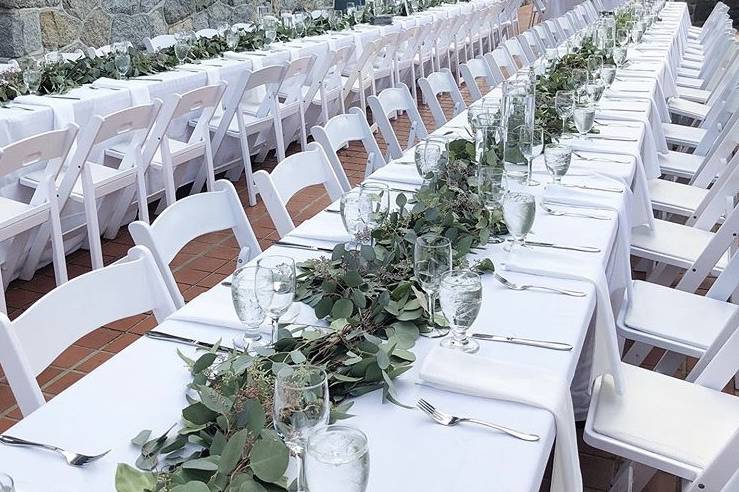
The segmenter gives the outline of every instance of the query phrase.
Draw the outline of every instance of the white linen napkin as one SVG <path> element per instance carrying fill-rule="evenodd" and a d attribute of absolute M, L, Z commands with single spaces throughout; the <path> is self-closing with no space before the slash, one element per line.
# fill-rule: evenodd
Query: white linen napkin
<path fill-rule="evenodd" d="M 417 186 L 423 185 L 423 180 L 419 174 L 414 164 L 394 164 L 390 164 L 382 167 L 373 173 L 371 177 L 375 179 L 400 183 Z"/>
<path fill-rule="evenodd" d="M 128 90 L 131 98 L 131 102 L 133 106 L 148 104 L 151 100 L 148 87 L 148 84 L 139 84 L 123 80 L 119 80 L 106 77 L 98 79 L 92 83 L 93 87 L 103 88 L 124 89 Z"/>
<path fill-rule="evenodd" d="M 430 385 L 445 390 L 481 397 L 515 402 L 544 409 L 552 413 L 556 426 L 556 435 L 551 485 L 551 492 L 574 492 L 583 490 L 582 478 L 580 470 L 573 408 L 568 385 L 534 366 L 514 365 L 463 353 L 459 351 L 442 348 L 437 346 L 427 355 L 419 372 L 420 379 Z"/>
<path fill-rule="evenodd" d="M 535 275 L 541 275 L 558 278 L 581 280 L 587 281 L 594 285 L 596 293 L 595 321 L 593 337 L 593 355 L 588 389 L 592 388 L 592 384 L 598 376 L 610 375 L 619 394 L 621 394 L 624 387 L 614 314 L 611 303 L 608 283 L 603 266 L 581 261 L 565 254 L 538 250 L 534 252 L 526 248 L 515 248 L 509 255 L 503 266 L 506 270 Z"/>
<path fill-rule="evenodd" d="M 353 238 L 346 230 L 342 222 L 340 214 L 332 213 L 320 213 L 309 219 L 304 222 L 289 233 L 289 237 L 301 238 L 319 241 L 324 241 L 334 243 L 340 243 L 349 241 Z"/>

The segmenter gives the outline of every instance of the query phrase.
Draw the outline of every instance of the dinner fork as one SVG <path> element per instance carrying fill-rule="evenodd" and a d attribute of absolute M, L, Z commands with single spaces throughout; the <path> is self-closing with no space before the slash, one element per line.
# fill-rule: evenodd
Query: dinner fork
<path fill-rule="evenodd" d="M 34 447 L 38 447 L 61 454 L 66 460 L 69 465 L 76 466 L 83 466 L 89 463 L 99 460 L 110 452 L 110 450 L 104 452 L 98 455 L 92 456 L 71 452 L 55 446 L 30 441 L 6 435 L 0 435 L 0 442 L 10 445 Z"/>
<path fill-rule="evenodd" d="M 540 205 L 543 210 L 549 214 L 555 216 L 565 216 L 583 218 L 587 218 L 601 220 L 610 220 L 610 218 L 605 216 L 599 215 L 593 215 L 584 213 L 567 211 L 562 211 L 553 209 L 547 206 L 544 202 L 540 202 Z M 567 206 L 565 203 L 563 206 Z"/>
<path fill-rule="evenodd" d="M 493 273 L 494 278 L 505 287 L 512 290 L 523 290 L 534 289 L 547 291 L 570 296 L 577 297 L 584 297 L 586 294 L 580 291 L 566 289 L 562 289 L 544 286 L 525 284 L 516 284 L 503 277 L 497 273 Z"/>
<path fill-rule="evenodd" d="M 449 426 L 453 426 L 463 422 L 473 423 L 497 430 L 504 433 L 521 440 L 533 442 L 541 438 L 537 435 L 520 432 L 506 427 L 472 418 L 458 417 L 447 414 L 437 409 L 424 399 L 419 399 L 416 406 L 423 412 L 430 416 L 434 421 L 442 425 Z"/>

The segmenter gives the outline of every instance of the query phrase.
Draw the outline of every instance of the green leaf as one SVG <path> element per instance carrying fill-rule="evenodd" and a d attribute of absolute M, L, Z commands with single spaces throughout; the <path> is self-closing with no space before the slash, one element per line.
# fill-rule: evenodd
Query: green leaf
<path fill-rule="evenodd" d="M 249 431 L 245 429 L 233 435 L 228 441 L 224 449 L 218 464 L 218 473 L 230 474 L 236 467 L 241 458 L 243 450 L 245 446 Z"/>
<path fill-rule="evenodd" d="M 199 373 L 203 371 L 211 366 L 215 360 L 217 356 L 215 353 L 208 352 L 199 357 L 197 361 L 193 364 L 192 371 L 194 373 Z"/>
<path fill-rule="evenodd" d="M 335 319 L 342 318 L 348 318 L 351 316 L 354 309 L 354 305 L 351 300 L 342 298 L 335 302 L 331 311 L 331 317 Z"/>
<path fill-rule="evenodd" d="M 253 435 L 258 435 L 264 427 L 266 419 L 265 413 L 263 408 L 259 401 L 254 399 L 249 399 L 244 402 L 241 410 L 237 416 L 237 426 L 240 428 L 245 428 L 250 431 Z"/>
<path fill-rule="evenodd" d="M 251 468 L 259 479 L 268 482 L 275 482 L 281 478 L 287 469 L 289 458 L 289 451 L 283 442 L 278 439 L 264 437 L 256 441 L 249 456 Z"/>
<path fill-rule="evenodd" d="M 357 287 L 361 285 L 363 281 L 362 277 L 359 272 L 354 270 L 350 270 L 344 274 L 344 281 L 347 286 L 351 288 Z"/>
<path fill-rule="evenodd" d="M 156 479 L 153 473 L 140 471 L 126 464 L 120 463 L 116 467 L 115 482 L 115 487 L 117 492 L 141 492 L 145 490 L 153 490 L 156 484 Z"/>
<path fill-rule="evenodd" d="M 219 466 L 213 459 L 215 457 L 211 457 L 207 458 L 202 458 L 191 460 L 186 462 L 182 464 L 183 469 L 206 471 L 214 471 L 218 470 Z"/>
<path fill-rule="evenodd" d="M 198 391 L 202 402 L 206 407 L 214 412 L 224 415 L 228 413 L 233 405 L 233 401 L 229 398 L 219 393 L 210 387 L 206 386 L 201 386 Z"/>
<path fill-rule="evenodd" d="M 131 440 L 131 443 L 135 445 L 140 447 L 142 446 L 148 441 L 152 431 L 150 430 L 142 430 L 140 433 Z"/>
<path fill-rule="evenodd" d="M 182 412 L 183 418 L 192 423 L 198 425 L 206 424 L 214 420 L 219 413 L 213 411 L 200 402 L 196 402 L 186 407 Z"/>
<path fill-rule="evenodd" d="M 198 481 L 193 481 L 185 484 L 175 486 L 172 490 L 172 492 L 210 492 L 210 490 L 206 484 L 202 482 Z"/>

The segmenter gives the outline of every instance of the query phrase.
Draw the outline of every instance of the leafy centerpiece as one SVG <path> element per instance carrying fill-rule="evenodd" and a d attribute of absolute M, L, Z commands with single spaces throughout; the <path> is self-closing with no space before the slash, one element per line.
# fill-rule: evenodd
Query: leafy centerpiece
<path fill-rule="evenodd" d="M 305 362 L 323 367 L 327 372 L 333 406 L 332 419 L 347 418 L 352 398 L 381 388 L 382 400 L 400 404 L 392 381 L 410 368 L 415 359 L 412 348 L 421 331 L 427 326 L 429 308 L 413 274 L 413 248 L 416 237 L 430 232 L 452 239 L 455 263 L 484 271 L 492 270 L 492 263 L 486 259 L 469 266 L 465 255 L 478 246 L 486 244 L 491 233 L 504 233 L 501 215 L 485 208 L 477 190 L 474 143 L 457 139 L 448 144 L 448 165 L 429 180 L 410 200 L 399 194 L 395 209 L 372 234 L 374 246 L 365 245 L 358 251 L 347 251 L 339 244 L 330 256 L 304 261 L 298 278 L 297 299 L 313 307 L 317 317 L 331 322 L 327 329 L 309 328 L 294 332 L 282 327 L 279 340 L 271 347 L 261 349 L 254 355 L 234 351 L 223 359 L 214 348 L 193 361 L 183 356 L 193 377 L 188 387 L 189 404 L 182 412 L 182 422 L 174 437 L 167 433 L 153 438 L 150 431 L 143 431 L 131 441 L 142 449 L 135 467 L 120 463 L 116 476 L 117 492 L 148 491 L 194 492 L 207 491 L 242 492 L 285 491 L 289 449 L 271 427 L 275 375 Z"/>

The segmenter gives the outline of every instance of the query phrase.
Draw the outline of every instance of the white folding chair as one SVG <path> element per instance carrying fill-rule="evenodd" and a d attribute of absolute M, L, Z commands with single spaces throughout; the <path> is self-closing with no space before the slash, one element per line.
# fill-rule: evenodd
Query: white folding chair
<path fill-rule="evenodd" d="M 49 237 L 43 238 L 43 244 L 34 245 L 41 242 L 37 228 L 44 223 L 52 230 L 51 241 L 56 284 L 60 285 L 68 280 L 64 247 L 62 239 L 59 204 L 54 179 L 54 170 L 60 168 L 67 157 L 77 133 L 77 126 L 71 125 L 64 129 L 46 132 L 23 139 L 0 149 L 0 177 L 7 176 L 29 166 L 40 165 L 45 166 L 42 181 L 28 203 L 0 196 L 0 243 L 7 242 L 3 256 L 0 260 L 0 286 L 4 291 L 8 283 L 12 279 L 30 247 L 44 248 Z M 0 312 L 7 313 L 4 294 L 0 298 Z"/>
<path fill-rule="evenodd" d="M 172 47 L 176 42 L 176 37 L 172 34 L 163 34 L 153 37 L 154 38 L 144 37 L 143 43 L 146 49 L 150 53 L 155 53 L 160 50 L 166 48 Z"/>
<path fill-rule="evenodd" d="M 383 137 L 388 146 L 388 151 L 390 159 L 396 159 L 402 156 L 404 150 L 401 146 L 390 122 L 390 117 L 402 112 L 406 113 L 411 123 L 408 140 L 404 149 L 414 146 L 418 141 L 428 138 L 428 132 L 409 90 L 405 85 L 401 83 L 400 87 L 384 89 L 379 95 L 369 97 L 368 102 L 374 120 L 378 126 Z"/>
<path fill-rule="evenodd" d="M 282 123 L 279 112 L 278 92 L 287 65 L 272 65 L 252 72 L 247 70 L 236 84 L 232 84 L 224 97 L 224 114 L 214 116 L 210 123 L 210 129 L 214 134 L 212 140 L 213 151 L 216 155 L 225 136 L 239 140 L 246 181 L 250 206 L 256 205 L 256 194 L 253 184 L 252 155 L 257 153 L 264 146 L 269 146 L 272 142 L 276 142 L 278 159 L 284 158 L 284 140 L 277 137 L 283 134 Z M 256 89 L 262 89 L 266 92 L 258 105 L 251 102 L 249 93 Z M 270 132 L 275 140 L 270 140 Z"/>
<path fill-rule="evenodd" d="M 473 102 L 482 98 L 482 93 L 477 83 L 477 79 L 482 79 L 487 87 L 491 89 L 504 80 L 501 73 L 497 78 L 491 70 L 488 62 L 482 57 L 471 59 L 461 66 L 460 69 L 465 85 L 471 97 Z"/>
<path fill-rule="evenodd" d="M 149 173 L 157 173 L 164 186 L 165 200 L 167 207 L 176 201 L 176 189 L 184 183 L 176 181 L 178 167 L 194 160 L 203 159 L 204 164 L 199 171 L 192 189 L 194 193 L 200 191 L 205 182 L 208 190 L 212 190 L 215 179 L 213 155 L 209 125 L 214 114 L 219 108 L 227 85 L 224 80 L 216 84 L 197 88 L 183 94 L 173 94 L 166 99 L 152 132 L 143 148 L 143 160 L 149 162 Z M 172 126 L 181 119 L 191 117 L 198 113 L 195 125 L 186 141 L 167 136 Z M 120 160 L 125 156 L 127 150 L 125 145 L 118 145 L 106 150 L 107 155 Z"/>
<path fill-rule="evenodd" d="M 736 458 L 739 453 L 739 397 L 721 392 L 727 382 L 733 378 L 739 369 L 739 331 L 735 330 L 722 336 L 712 344 L 685 381 L 628 364 L 622 364 L 624 388 L 620 395 L 610 377 L 599 377 L 594 384 L 583 436 L 586 443 L 594 447 L 621 456 L 640 465 L 634 468 L 629 463 L 615 481 L 622 486 L 610 490 L 627 490 L 635 492 L 642 490 L 657 469 L 675 475 L 686 481 L 682 491 L 689 492 L 738 490 Z"/>
<path fill-rule="evenodd" d="M 364 46 L 360 56 L 356 63 L 348 65 L 345 69 L 345 76 L 342 77 L 343 83 L 342 96 L 344 100 L 344 108 L 348 107 L 358 102 L 361 109 L 366 112 L 367 102 L 367 92 L 369 89 L 372 95 L 376 95 L 376 88 L 373 67 L 380 51 L 384 46 L 384 42 L 382 38 L 377 40 L 371 41 Z"/>
<path fill-rule="evenodd" d="M 533 63 L 541 56 L 543 56 L 544 52 L 539 46 L 533 31 L 526 31 L 515 38 L 518 42 L 525 56 L 527 65 L 531 65 Z"/>
<path fill-rule="evenodd" d="M 537 34 L 540 39 L 545 43 L 546 48 L 553 48 L 558 45 L 557 41 L 543 24 L 537 24 L 533 29 Z"/>
<path fill-rule="evenodd" d="M 506 80 L 515 75 L 518 69 L 515 62 L 503 48 L 499 47 L 494 50 L 490 53 L 487 53 L 483 58 L 488 64 L 495 78 L 499 76 L 502 77 L 502 80 Z"/>
<path fill-rule="evenodd" d="M 428 77 L 420 78 L 418 82 L 425 100 L 429 106 L 438 129 L 448 121 L 438 98 L 439 94 L 448 94 L 452 100 L 453 104 L 452 116 L 456 116 L 467 108 L 462 95 L 450 70 L 448 69 L 443 69 L 440 71 L 429 74 Z"/>
<path fill-rule="evenodd" d="M 333 117 L 323 126 L 314 126 L 311 131 L 313 137 L 323 148 L 343 191 L 350 191 L 351 185 L 336 153 L 351 141 L 361 141 L 367 154 L 365 177 L 386 164 L 376 140 L 363 112 L 358 108 L 351 108 L 346 114 L 341 114 Z"/>
<path fill-rule="evenodd" d="M 100 236 L 103 231 L 108 239 L 116 236 L 135 197 L 137 202 L 139 219 L 148 222 L 149 217 L 145 174 L 149 163 L 144 160 L 142 147 L 155 122 L 162 103 L 156 98 L 152 103 L 129 108 L 103 116 L 94 115 L 81 133 L 75 153 L 64 170 L 57 168 L 51 174 L 57 181 L 59 203 L 63 217 L 66 209 L 74 213 L 81 203 L 84 209 L 85 223 L 72 223 L 61 232 L 69 237 L 83 229 L 87 230 L 87 243 L 90 249 L 92 268 L 97 269 L 103 266 L 102 246 Z M 128 151 L 117 167 L 109 167 L 95 161 L 101 160 L 105 149 L 124 139 L 129 139 Z M 31 172 L 21 177 L 20 183 L 33 189 L 41 186 L 49 170 Z M 24 276 L 36 270 L 43 249 L 39 247 L 30 251 L 24 267 Z M 46 226 L 42 226 L 39 238 L 45 241 L 50 231 Z"/>
<path fill-rule="evenodd" d="M 228 180 L 220 180 L 215 183 L 213 191 L 202 193 L 184 198 L 166 209 L 150 224 L 140 221 L 132 222 L 128 227 L 135 244 L 147 247 L 151 252 L 177 308 L 184 306 L 185 302 L 169 266 L 171 262 L 184 246 L 195 238 L 209 233 L 231 229 L 241 249 L 237 262 L 237 269 L 262 252 L 259 244 L 242 206 L 234 186 Z"/>
<path fill-rule="evenodd" d="M 301 150 L 305 150 L 307 143 L 305 111 L 304 87 L 309 86 L 308 81 L 313 70 L 316 58 L 315 54 L 294 59 L 287 65 L 278 90 L 278 108 L 277 112 L 281 121 L 282 133 L 277 135 L 278 143 L 278 150 L 280 141 L 282 150 L 278 152 L 278 159 L 284 158 L 284 150 L 294 139 L 296 134 L 299 134 Z M 268 149 L 265 145 L 261 152 L 261 161 L 265 157 Z"/>
<path fill-rule="evenodd" d="M 529 60 L 518 39 L 515 37 L 504 41 L 502 49 L 505 50 L 508 56 L 513 62 L 517 71 L 519 69 L 528 66 Z"/>
<path fill-rule="evenodd" d="M 546 5 L 544 0 L 532 0 L 532 10 L 530 19 L 529 24 L 529 28 L 533 27 L 536 24 L 541 21 L 545 17 L 546 13 Z"/>
<path fill-rule="evenodd" d="M 394 77 L 395 86 L 400 83 L 410 83 L 411 90 L 414 98 L 417 98 L 416 85 L 416 60 L 419 50 L 419 46 L 422 36 L 425 32 L 423 27 L 417 26 L 401 32 L 396 40 L 397 46 L 394 63 L 395 76 Z"/>
<path fill-rule="evenodd" d="M 46 403 L 36 377 L 69 346 L 81 337 L 102 326 L 120 319 L 152 311 L 157 320 L 161 322 L 175 310 L 175 305 L 150 253 L 145 247 L 137 246 L 130 250 L 124 259 L 104 268 L 81 275 L 52 290 L 11 322 L 4 314 L 0 314 L 0 363 L 22 414 L 26 416 Z"/>
<path fill-rule="evenodd" d="M 354 52 L 354 45 L 347 45 L 329 53 L 326 57 L 325 68 L 320 76 L 314 76 L 313 83 L 317 85 L 317 91 L 313 92 L 313 97 L 309 98 L 308 91 L 306 91 L 306 96 L 307 108 L 314 106 L 319 108 L 320 112 L 320 118 L 315 120 L 318 123 L 326 123 L 333 114 L 340 114 L 345 112 L 344 98 L 342 97 L 343 87 L 342 74 L 346 68 Z"/>
<path fill-rule="evenodd" d="M 253 174 L 256 186 L 279 235 L 282 238 L 296 227 L 287 209 L 287 203 L 294 194 L 311 185 L 323 185 L 329 197 L 333 201 L 339 198 L 342 193 L 342 187 L 334 172 L 331 164 L 322 147 L 317 142 L 312 142 L 307 147 L 306 151 L 291 155 L 282 161 L 269 174 L 264 170 L 260 170 Z"/>

